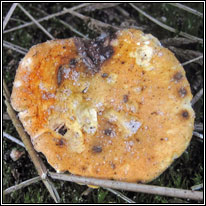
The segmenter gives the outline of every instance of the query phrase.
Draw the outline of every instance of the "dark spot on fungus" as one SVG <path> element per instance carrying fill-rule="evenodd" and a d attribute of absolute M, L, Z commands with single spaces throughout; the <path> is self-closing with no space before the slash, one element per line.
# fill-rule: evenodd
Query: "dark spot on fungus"
<path fill-rule="evenodd" d="M 82 166 L 82 170 L 85 171 L 87 168 L 84 166 Z"/>
<path fill-rule="evenodd" d="M 123 62 L 122 60 L 121 64 L 125 64 L 124 60 Z"/>
<path fill-rule="evenodd" d="M 110 165 L 112 169 L 115 169 L 116 167 L 116 165 L 112 162 L 111 161 Z"/>
<path fill-rule="evenodd" d="M 61 47 L 64 49 L 67 47 L 65 46 Z"/>
<path fill-rule="evenodd" d="M 100 76 L 103 78 L 109 77 L 108 76 L 108 74 L 106 73 L 104 73 Z"/>
<path fill-rule="evenodd" d="M 181 97 L 185 97 L 187 94 L 187 90 L 184 88 L 180 88 L 178 92 L 180 96 Z"/>
<path fill-rule="evenodd" d="M 158 113 L 154 111 L 154 112 L 151 113 L 151 115 L 157 115 Z"/>
<path fill-rule="evenodd" d="M 182 73 L 180 72 L 178 72 L 174 74 L 173 78 L 176 82 L 180 81 L 183 77 Z"/>
<path fill-rule="evenodd" d="M 139 142 L 141 141 L 137 138 L 136 141 Z"/>
<path fill-rule="evenodd" d="M 62 137 L 61 139 L 58 139 L 56 143 L 56 145 L 61 147 L 61 146 L 65 145 L 65 141 Z"/>
<path fill-rule="evenodd" d="M 69 63 L 69 65 L 71 68 L 75 68 L 77 63 L 77 60 L 73 58 L 72 58 Z"/>
<path fill-rule="evenodd" d="M 104 134 L 108 136 L 110 136 L 112 132 L 112 129 L 110 128 L 105 130 L 104 129 Z"/>
<path fill-rule="evenodd" d="M 183 110 L 185 111 L 181 111 L 183 112 L 181 113 L 183 118 L 186 119 L 190 118 L 189 117 L 189 114 L 187 110 Z"/>
<path fill-rule="evenodd" d="M 102 64 L 113 55 L 114 51 L 113 47 L 110 44 L 111 41 L 113 37 L 110 35 L 106 36 L 104 36 L 97 38 L 94 40 L 88 40 L 79 38 L 75 38 L 74 40 L 78 53 L 82 59 L 82 61 L 90 72 L 94 74 L 95 73 L 99 72 Z"/>
<path fill-rule="evenodd" d="M 123 95 L 123 102 L 126 103 L 127 103 L 129 98 L 128 99 L 128 95 Z"/>
<path fill-rule="evenodd" d="M 163 141 L 165 139 L 162 138 L 159 140 Z"/>
<path fill-rule="evenodd" d="M 63 71 L 64 70 L 64 66 L 61 65 L 58 69 L 57 76 L 57 80 L 58 86 L 61 84 Z"/>
<path fill-rule="evenodd" d="M 59 128 L 56 129 L 58 133 L 62 135 L 63 137 L 65 135 L 68 129 L 67 128 L 65 125 L 66 124 L 63 125 Z"/>
<path fill-rule="evenodd" d="M 100 146 L 93 146 L 92 149 L 93 152 L 96 153 L 101 153 L 102 151 L 102 147 Z"/>

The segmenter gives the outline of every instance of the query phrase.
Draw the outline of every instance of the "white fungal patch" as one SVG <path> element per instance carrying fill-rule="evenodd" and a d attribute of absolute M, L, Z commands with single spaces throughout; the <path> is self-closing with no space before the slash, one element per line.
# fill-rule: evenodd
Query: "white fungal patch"
<path fill-rule="evenodd" d="M 102 104 L 104 103 L 100 102 L 95 105 L 98 109 L 104 105 Z"/>
<path fill-rule="evenodd" d="M 145 41 L 144 44 L 146 45 L 150 44 L 150 41 Z"/>
<path fill-rule="evenodd" d="M 72 75 L 71 76 L 72 80 L 77 81 L 79 80 L 80 74 L 80 73 L 76 71 L 72 71 Z"/>
<path fill-rule="evenodd" d="M 125 129 L 126 127 L 129 131 L 129 136 L 131 136 L 137 132 L 141 125 L 141 123 L 137 121 L 133 120 L 132 120 L 128 122 L 124 122 Z"/>
<path fill-rule="evenodd" d="M 29 69 L 30 64 L 31 66 L 32 60 L 30 57 L 25 57 L 21 63 L 22 66 L 24 67 L 28 67 Z"/>
<path fill-rule="evenodd" d="M 119 43 L 118 39 L 115 39 L 111 41 L 110 44 L 111 46 L 115 47 L 119 45 Z"/>
<path fill-rule="evenodd" d="M 141 47 L 139 47 L 135 50 L 137 51 L 131 52 L 129 53 L 130 57 L 132 57 L 136 59 L 136 64 L 145 68 L 146 70 L 150 65 L 150 61 L 152 57 L 154 52 L 152 47 L 148 46 L 149 45 L 145 45 Z"/>
<path fill-rule="evenodd" d="M 23 83 L 19 80 L 18 80 L 14 82 L 14 87 L 17 88 L 21 86 L 22 84 Z"/>

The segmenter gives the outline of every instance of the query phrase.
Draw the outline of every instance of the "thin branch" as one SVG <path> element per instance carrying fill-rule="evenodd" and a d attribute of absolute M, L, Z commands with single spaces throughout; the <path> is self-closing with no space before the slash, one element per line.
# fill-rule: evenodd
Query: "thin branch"
<path fill-rule="evenodd" d="M 201 134 L 195 131 L 193 131 L 193 135 L 197 137 L 198 137 L 203 140 L 203 134 Z"/>
<path fill-rule="evenodd" d="M 3 46 L 6 48 L 11 49 L 21 54 L 25 55 L 27 53 L 25 52 L 20 50 L 5 43 L 3 43 Z"/>
<path fill-rule="evenodd" d="M 13 3 L 10 9 L 5 18 L 3 22 L 3 32 L 4 30 L 12 15 L 15 9 L 18 4 L 19 3 Z"/>
<path fill-rule="evenodd" d="M 88 196 L 89 193 L 93 191 L 93 188 L 88 187 L 85 191 L 81 193 L 81 196 Z"/>
<path fill-rule="evenodd" d="M 201 52 L 192 50 L 186 49 L 177 48 L 172 46 L 169 46 L 168 49 L 169 49 L 178 56 L 182 58 L 183 59 L 187 60 L 190 59 L 188 60 L 195 59 L 193 58 L 199 57 L 203 55 Z M 200 59 L 196 60 L 196 64 L 197 63 L 202 66 L 203 65 L 203 61 L 201 57 Z"/>
<path fill-rule="evenodd" d="M 193 191 L 202 189 L 203 187 L 203 183 L 197 185 L 195 185 L 190 188 L 193 190 Z"/>
<path fill-rule="evenodd" d="M 47 176 L 47 169 L 42 160 L 35 150 L 34 149 L 30 139 L 26 132 L 25 132 L 23 127 L 20 121 L 17 117 L 16 113 L 12 107 L 10 103 L 10 96 L 8 88 L 5 81 L 3 80 L 4 81 L 3 88 L 3 93 L 5 97 L 5 103 L 7 107 L 7 112 L 9 115 L 13 123 L 13 124 L 22 140 L 27 150 L 36 169 L 43 182 L 51 195 L 55 202 L 59 202 L 60 200 L 59 196 L 54 186 Z"/>
<path fill-rule="evenodd" d="M 37 21 L 36 20 L 31 14 L 28 14 L 30 13 L 25 10 L 27 9 L 25 9 L 20 5 L 22 4 L 18 4 L 18 7 L 32 20 L 37 26 L 38 27 L 50 38 L 53 39 L 55 39 L 42 25 Z"/>
<path fill-rule="evenodd" d="M 14 142 L 19 145 L 25 148 L 25 145 L 22 143 L 24 142 L 22 142 L 16 138 L 12 136 L 5 132 L 3 132 L 3 137 L 4 137 L 12 141 L 13 142 Z"/>
<path fill-rule="evenodd" d="M 90 5 L 85 8 L 82 9 L 81 12 L 83 11 L 86 12 L 92 12 L 98 10 L 109 8 L 118 6 L 118 5 L 122 3 L 94 3 Z"/>
<path fill-rule="evenodd" d="M 201 88 L 199 92 L 194 96 L 191 102 L 192 107 L 197 101 L 200 101 L 198 100 L 202 97 L 203 93 L 203 88 Z"/>
<path fill-rule="evenodd" d="M 197 131 L 203 131 L 203 124 L 201 123 L 195 123 L 194 129 Z"/>
<path fill-rule="evenodd" d="M 110 29 L 118 30 L 119 28 L 119 27 L 108 24 L 95 19 L 81 14 L 72 10 L 71 10 L 67 12 L 83 20 L 87 25 L 90 29 L 95 30 L 96 30 L 96 31 L 101 33 L 103 30 L 111 28 Z M 65 8 L 65 10 L 69 10 L 67 9 Z"/>
<path fill-rule="evenodd" d="M 79 36 L 83 37 L 84 38 L 88 39 L 89 38 L 74 28 L 70 25 L 64 21 L 55 17 L 53 18 L 58 21 L 58 22 L 62 24 L 67 28 L 68 28 L 73 32 Z M 44 15 L 48 16 L 49 14 L 42 10 L 35 7 L 32 9 L 38 10 L 36 11 L 40 12 Z"/>
<path fill-rule="evenodd" d="M 38 176 L 33 178 L 20 183 L 20 184 L 12 186 L 8 188 L 3 191 L 3 195 L 5 195 L 16 191 L 23 188 L 28 186 L 32 184 L 40 181 L 42 179 L 40 178 L 42 177 Z"/>
<path fill-rule="evenodd" d="M 193 44 L 197 43 L 197 40 L 193 40 L 182 37 L 173 37 L 175 38 L 170 38 L 164 39 L 160 41 L 162 45 L 163 44 L 165 46 L 170 46 L 181 47 L 183 45 Z"/>
<path fill-rule="evenodd" d="M 198 16 L 202 18 L 203 18 L 203 14 L 200 12 L 196 10 L 182 4 L 178 3 L 167 3 L 169 4 L 176 7 L 180 9 L 182 9 L 188 12 Z"/>
<path fill-rule="evenodd" d="M 197 57 L 188 61 L 187 61 L 183 63 L 182 62 L 182 66 L 184 66 L 191 63 L 199 60 L 203 58 L 203 56 L 198 56 L 200 57 Z"/>
<path fill-rule="evenodd" d="M 152 194 L 167 196 L 174 197 L 190 199 L 199 200 L 203 200 L 203 192 L 199 192 L 188 190 L 179 189 L 173 188 L 163 187 L 151 185 L 141 184 L 131 183 L 102 179 L 90 178 L 72 175 L 49 172 L 49 175 L 54 179 L 64 180 L 65 181 L 76 182 L 88 185 L 97 185 L 106 188 L 120 189 L 129 191 L 145 193 Z"/>
<path fill-rule="evenodd" d="M 103 188 L 109 191 L 114 194 L 128 203 L 137 203 L 135 202 L 120 192 L 110 188 Z"/>
<path fill-rule="evenodd" d="M 3 114 L 3 120 L 11 120 L 8 114 L 6 112 L 4 113 Z"/>
<path fill-rule="evenodd" d="M 81 4 L 77 6 L 70 8 L 71 9 L 61 11 L 47 16 L 39 19 L 37 20 L 36 21 L 40 23 L 40 22 L 51 19 L 52 18 L 63 15 L 67 13 L 71 10 L 76 10 L 87 6 L 91 4 L 92 3 L 83 3 L 85 4 Z M 15 27 L 12 28 L 8 30 L 6 30 L 3 32 L 4 34 L 7 33 L 14 31 L 30 26 L 34 24 L 34 22 L 28 22 L 28 23 Z"/>
<path fill-rule="evenodd" d="M 132 7 L 144 16 L 151 20 L 154 23 L 167 30 L 174 33 L 177 33 L 177 30 L 176 29 L 169 26 L 161 22 L 145 12 L 139 8 L 134 5 L 133 3 L 129 3 Z M 203 44 L 203 40 L 202 39 L 192 35 L 188 34 L 184 32 L 180 31 L 179 35 L 193 40 L 197 40 L 199 43 Z"/>
<path fill-rule="evenodd" d="M 3 43 L 7 44 L 21 50 L 27 53 L 28 51 L 29 50 L 24 48 L 20 46 L 19 46 L 7 41 L 3 40 Z"/>

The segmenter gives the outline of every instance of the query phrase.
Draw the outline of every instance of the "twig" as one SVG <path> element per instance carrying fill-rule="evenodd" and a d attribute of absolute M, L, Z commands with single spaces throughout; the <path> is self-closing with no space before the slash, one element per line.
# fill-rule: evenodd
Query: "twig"
<path fill-rule="evenodd" d="M 195 123 L 194 129 L 197 131 L 203 131 L 203 124 L 201 123 Z"/>
<path fill-rule="evenodd" d="M 169 26 L 161 22 L 145 12 L 139 8 L 134 5 L 133 3 L 129 3 L 132 7 L 144 16 L 151 20 L 154 23 L 167 30 L 174 33 L 177 33 L 177 30 L 176 29 Z M 184 32 L 180 31 L 179 34 L 180 36 L 184 36 L 185 37 L 193 40 L 197 40 L 199 43 L 203 44 L 203 40 L 202 39 L 192 35 L 188 34 Z"/>
<path fill-rule="evenodd" d="M 203 88 L 201 88 L 199 92 L 194 96 L 191 102 L 192 107 L 202 96 L 203 94 Z"/>
<path fill-rule="evenodd" d="M 182 47 L 180 46 L 185 45 L 197 43 L 197 40 L 193 40 L 182 37 L 173 37 L 175 38 L 170 38 L 164 39 L 160 41 L 162 45 L 163 44 L 165 46 L 169 46 Z"/>
<path fill-rule="evenodd" d="M 193 190 L 193 191 L 202 189 L 203 187 L 203 183 L 197 185 L 195 185 L 190 188 Z"/>
<path fill-rule="evenodd" d="M 4 114 L 3 112 L 3 120 L 10 120 L 10 119 L 9 115 L 5 112 Z"/>
<path fill-rule="evenodd" d="M 182 62 L 182 66 L 184 66 L 193 62 L 198 61 L 198 60 L 203 58 L 203 56 L 198 56 L 200 57 L 197 57 L 188 61 L 187 61 L 183 63 Z"/>
<path fill-rule="evenodd" d="M 203 18 L 203 14 L 200 12 L 196 10 L 191 8 L 179 3 L 167 3 L 169 4 L 176 7 L 184 10 L 188 12 L 198 16 L 202 18 Z"/>
<path fill-rule="evenodd" d="M 13 123 L 27 150 L 31 158 L 32 162 L 33 162 L 38 173 L 49 192 L 55 202 L 59 202 L 60 200 L 59 196 L 54 186 L 47 176 L 47 171 L 46 167 L 41 159 L 37 154 L 33 147 L 33 146 L 29 137 L 25 132 L 23 127 L 20 121 L 17 117 L 16 113 L 10 104 L 10 96 L 9 91 L 5 82 L 4 80 L 3 88 L 5 99 L 5 103 L 7 107 L 7 112 L 9 115 Z"/>
<path fill-rule="evenodd" d="M 5 132 L 3 132 L 3 137 L 5 137 L 10 140 L 25 148 L 25 145 L 22 143 L 24 142 L 22 142 L 16 138 L 10 135 Z"/>
<path fill-rule="evenodd" d="M 128 18 L 130 15 L 128 12 L 119 6 L 116 7 L 116 8 L 124 17 Z"/>
<path fill-rule="evenodd" d="M 72 175 L 49 172 L 49 175 L 54 179 L 64 180 L 65 181 L 76 182 L 88 185 L 97 185 L 106 188 L 120 189 L 129 191 L 145 193 L 151 194 L 162 195 L 166 196 L 183 198 L 190 199 L 199 200 L 203 200 L 203 192 L 199 192 L 188 190 L 187 190 L 172 188 L 163 187 L 151 185 L 141 184 L 131 183 L 102 179 L 90 178 Z"/>
<path fill-rule="evenodd" d="M 8 188 L 3 191 L 3 195 L 5 195 L 16 191 L 32 184 L 37 182 L 41 180 L 41 178 L 42 177 L 38 176 L 33 178 L 20 183 L 20 184 L 12 186 Z"/>
<path fill-rule="evenodd" d="M 68 28 L 72 31 L 79 36 L 83 37 L 84 38 L 88 39 L 89 38 L 74 28 L 70 25 L 64 21 L 60 19 L 57 19 L 55 16 L 54 19 L 55 19 L 62 24 L 67 28 Z M 47 16 L 50 15 L 44 11 L 34 7 L 33 9 L 37 10 L 38 11 Z"/>
<path fill-rule="evenodd" d="M 95 19 L 81 14 L 72 10 L 70 10 L 69 13 L 75 16 L 76 16 L 81 19 L 85 22 L 86 22 L 88 27 L 93 30 L 95 30 L 96 28 L 97 32 L 101 33 L 103 30 L 107 29 L 111 29 L 118 30 L 119 28 L 119 27 L 108 24 Z M 66 7 L 65 10 L 67 10 Z"/>
<path fill-rule="evenodd" d="M 13 3 L 10 9 L 5 18 L 3 22 L 3 32 L 4 30 L 12 15 L 15 9 L 18 4 L 19 3 Z"/>
<path fill-rule="evenodd" d="M 31 14 L 28 14 L 30 13 L 26 11 L 21 5 L 22 4 L 18 4 L 18 7 L 32 20 L 37 26 L 38 27 L 50 38 L 53 39 L 55 39 L 42 25 L 37 21 L 36 20 Z"/>
<path fill-rule="evenodd" d="M 110 188 L 103 188 L 109 191 L 114 194 L 120 198 L 124 200 L 128 203 L 137 203 L 135 202 L 120 192 L 112 189 Z"/>
<path fill-rule="evenodd" d="M 201 134 L 195 131 L 193 131 L 193 135 L 197 137 L 198 137 L 203 140 L 203 134 Z"/>
<path fill-rule="evenodd" d="M 85 191 L 81 193 L 81 196 L 88 196 L 89 193 L 93 191 L 93 188 L 88 187 Z"/>
<path fill-rule="evenodd" d="M 19 46 L 7 41 L 3 40 L 3 44 L 4 43 L 11 46 L 21 50 L 24 52 L 28 52 L 28 49 L 22 48 L 24 47 Z"/>
<path fill-rule="evenodd" d="M 40 22 L 51 19 L 52 18 L 63 15 L 69 12 L 69 10 L 76 10 L 87 6 L 91 4 L 92 3 L 83 3 L 85 4 L 81 4 L 77 6 L 70 8 L 71 9 L 61 11 L 47 16 L 39 19 L 37 20 L 36 21 L 40 23 Z M 34 24 L 34 22 L 28 22 L 28 23 L 15 27 L 12 28 L 8 30 L 6 30 L 3 32 L 4 34 L 10 32 L 18 30 L 29 26 Z"/>
<path fill-rule="evenodd" d="M 94 12 L 92 11 L 99 10 L 109 8 L 117 6 L 122 3 L 92 3 L 91 5 L 87 6 L 87 7 L 82 9 L 81 11 L 90 12 Z"/>
<path fill-rule="evenodd" d="M 11 49 L 21 54 L 25 55 L 27 53 L 19 49 L 5 43 L 3 43 L 3 46 L 6 48 Z"/>
<path fill-rule="evenodd" d="M 172 46 L 169 46 L 168 49 L 169 49 L 177 55 L 186 60 L 189 59 L 189 60 L 194 58 L 199 57 L 203 55 L 201 52 L 192 50 L 186 49 L 177 48 Z M 198 59 L 200 60 L 196 60 L 197 63 L 202 66 L 203 64 L 202 58 Z"/>

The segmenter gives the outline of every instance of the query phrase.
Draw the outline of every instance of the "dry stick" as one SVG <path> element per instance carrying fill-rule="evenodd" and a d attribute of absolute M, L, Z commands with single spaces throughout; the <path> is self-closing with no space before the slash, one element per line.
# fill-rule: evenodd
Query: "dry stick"
<path fill-rule="evenodd" d="M 182 62 L 182 66 L 184 66 L 193 62 L 198 61 L 198 60 L 203 58 L 203 56 L 198 56 L 200 57 L 197 57 L 188 61 L 187 61 L 183 63 Z"/>
<path fill-rule="evenodd" d="M 12 186 L 8 188 L 3 191 L 3 195 L 5 195 L 16 191 L 30 185 L 31 184 L 35 183 L 41 180 L 41 178 L 42 177 L 38 176 L 33 178 L 20 183 L 20 184 Z"/>
<path fill-rule="evenodd" d="M 195 185 L 190 188 L 194 191 L 195 190 L 199 190 L 203 188 L 203 183 L 197 185 Z"/>
<path fill-rule="evenodd" d="M 21 54 L 25 55 L 27 53 L 25 52 L 20 50 L 8 44 L 4 43 L 3 42 L 3 46 L 6 48 L 11 49 Z"/>
<path fill-rule="evenodd" d="M 8 45 L 16 48 L 23 51 L 24 52 L 28 52 L 28 49 L 22 48 L 24 47 L 19 46 L 7 41 L 3 40 L 3 44 L 4 43 Z"/>
<path fill-rule="evenodd" d="M 176 33 L 177 33 L 177 30 L 165 24 L 154 18 L 139 8 L 134 5 L 133 3 L 129 3 L 132 7 L 144 16 L 146 17 L 156 24 L 165 29 L 171 32 Z M 180 31 L 179 34 L 181 36 L 183 36 L 189 39 L 196 40 L 200 43 L 203 44 L 203 40 L 202 39 L 192 35 L 188 34 L 184 32 Z"/>
<path fill-rule="evenodd" d="M 23 127 L 20 121 L 17 117 L 16 113 L 13 109 L 9 102 L 10 98 L 10 96 L 9 91 L 5 82 L 3 78 L 3 93 L 5 97 L 5 103 L 7 107 L 7 112 L 9 115 L 13 123 L 27 150 L 33 162 L 38 173 L 48 190 L 55 202 L 59 202 L 60 200 L 59 196 L 54 186 L 47 176 L 47 171 L 46 167 L 40 157 L 39 157 L 34 149 L 29 137 L 25 132 Z"/>
<path fill-rule="evenodd" d="M 203 134 L 201 134 L 195 131 L 193 131 L 193 135 L 197 137 L 198 137 L 203 140 Z"/>
<path fill-rule="evenodd" d="M 13 3 L 10 9 L 5 18 L 3 22 L 3 32 L 4 30 L 12 15 L 15 9 L 18 4 L 19 3 Z"/>
<path fill-rule="evenodd" d="M 199 92 L 194 96 L 191 102 L 192 107 L 202 96 L 203 94 L 203 88 L 201 88 Z"/>
<path fill-rule="evenodd" d="M 22 142 L 16 138 L 12 136 L 5 132 L 3 132 L 3 137 L 4 137 L 12 141 L 21 146 L 25 148 L 25 145 L 22 143 L 24 142 Z"/>
<path fill-rule="evenodd" d="M 128 203 L 137 203 L 135 202 L 120 192 L 112 189 L 110 188 L 103 188 L 109 191 L 114 194 L 120 198 L 124 200 Z"/>
<path fill-rule="evenodd" d="M 71 8 L 67 10 L 61 11 L 47 16 L 39 19 L 35 21 L 40 22 L 51 19 L 52 18 L 63 15 L 67 13 L 71 10 L 76 10 L 82 8 L 91 4 L 92 3 L 83 3 L 85 4 L 81 4 L 77 6 Z M 4 34 L 10 32 L 18 30 L 29 26 L 34 24 L 34 22 L 31 22 L 15 27 L 12 28 L 3 32 Z"/>
<path fill-rule="evenodd" d="M 169 4 L 176 7 L 184 10 L 188 12 L 198 16 L 202 18 L 203 18 L 203 14 L 200 12 L 196 10 L 191 8 L 179 3 L 167 3 Z"/>
<path fill-rule="evenodd" d="M 77 12 L 70 10 L 71 11 L 67 11 L 71 14 L 78 17 L 84 21 L 88 23 L 89 21 L 89 25 L 90 23 L 92 27 L 93 25 L 97 26 L 95 28 L 99 30 L 100 33 L 102 30 L 103 29 L 114 28 L 112 29 L 118 30 L 119 28 L 120 27 L 113 26 L 111 25 L 100 21 L 87 16 L 81 14 Z M 65 8 L 65 10 L 69 10 L 67 9 Z"/>
<path fill-rule="evenodd" d="M 203 124 L 201 123 L 195 123 L 194 129 L 197 131 L 203 131 Z"/>
<path fill-rule="evenodd" d="M 64 21 L 60 19 L 58 19 L 54 17 L 54 19 L 55 19 L 66 27 L 68 28 L 76 34 L 84 38 L 88 39 L 89 38 L 74 28 L 70 25 Z M 50 15 L 44 11 L 34 7 L 33 9 L 34 9 L 38 11 L 47 16 Z"/>
<path fill-rule="evenodd" d="M 28 13 L 19 3 L 18 6 L 32 21 L 38 26 L 36 27 L 39 27 L 49 38 L 54 39 L 55 39 L 41 24 L 37 21 L 36 20 L 30 13 L 29 15 L 29 11 Z"/>
<path fill-rule="evenodd" d="M 118 6 L 118 5 L 122 3 L 92 3 L 92 4 L 81 10 L 81 12 L 84 11 L 88 12 L 92 12 L 98 10 L 109 8 Z"/>
<path fill-rule="evenodd" d="M 76 182 L 88 185 L 97 185 L 105 188 L 105 187 L 109 188 L 125 190 L 129 191 L 145 193 L 159 195 L 182 198 L 198 200 L 203 200 L 203 192 L 199 192 L 188 190 L 187 190 L 172 188 L 163 187 L 151 185 L 141 184 L 131 183 L 102 179 L 90 178 L 72 175 L 65 174 L 61 174 L 50 172 L 49 171 L 49 175 L 54 179 L 64 180 L 65 181 Z"/>

